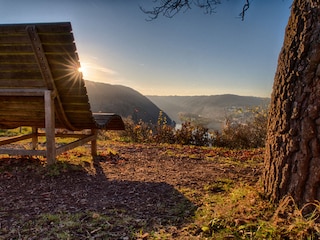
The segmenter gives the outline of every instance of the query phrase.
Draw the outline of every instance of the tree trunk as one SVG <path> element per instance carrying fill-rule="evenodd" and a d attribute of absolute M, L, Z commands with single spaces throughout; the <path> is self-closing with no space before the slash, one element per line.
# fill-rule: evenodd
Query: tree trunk
<path fill-rule="evenodd" d="M 306 203 L 316 200 L 320 200 L 320 4 L 318 0 L 294 0 L 291 11 L 291 15 L 286 30 L 285 37 L 283 46 L 279 56 L 278 65 L 275 77 L 270 109 L 270 116 L 268 122 L 268 131 L 266 147 L 265 164 L 265 171 L 263 175 L 264 187 L 265 194 L 273 201 L 278 201 L 290 194 L 300 207 Z"/>

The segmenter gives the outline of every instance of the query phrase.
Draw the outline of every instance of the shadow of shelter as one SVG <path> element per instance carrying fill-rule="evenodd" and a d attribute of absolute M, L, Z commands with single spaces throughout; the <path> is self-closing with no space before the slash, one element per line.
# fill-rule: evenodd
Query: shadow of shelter
<path fill-rule="evenodd" d="M 174 226 L 178 227 L 189 222 L 196 209 L 195 205 L 172 186 L 164 182 L 149 182 L 110 180 L 98 169 L 96 175 L 91 175 L 84 169 L 75 168 L 71 166 L 55 175 L 45 174 L 41 169 L 39 162 L 30 159 L 24 160 L 23 165 L 19 162 L 9 164 L 5 162 L 14 160 L 0 160 L 0 226 L 0 235 L 5 237 L 2 239 L 13 238 L 46 238 L 51 239 L 66 233 L 70 238 L 85 239 L 89 238 L 100 239 L 121 239 L 121 236 L 130 236 L 140 231 L 156 231 L 159 227 Z M 94 165 L 98 168 L 99 164 Z"/>

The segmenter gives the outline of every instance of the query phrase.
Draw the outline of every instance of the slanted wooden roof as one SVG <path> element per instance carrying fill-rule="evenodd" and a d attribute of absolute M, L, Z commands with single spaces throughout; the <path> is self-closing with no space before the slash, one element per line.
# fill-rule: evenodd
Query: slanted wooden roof
<path fill-rule="evenodd" d="M 4 24 L 0 25 L 0 128 L 12 128 L 23 126 L 45 127 L 45 116 L 43 94 L 35 94 L 39 91 L 46 90 L 52 90 L 55 97 L 55 113 L 56 119 L 55 124 L 57 128 L 66 128 L 71 130 L 92 129 L 96 128 L 109 130 L 120 130 L 125 128 L 121 117 L 113 113 L 101 114 L 92 114 L 90 107 L 87 92 L 83 78 L 82 73 L 78 71 L 80 65 L 71 25 L 68 21 L 63 23 L 19 24 Z"/>

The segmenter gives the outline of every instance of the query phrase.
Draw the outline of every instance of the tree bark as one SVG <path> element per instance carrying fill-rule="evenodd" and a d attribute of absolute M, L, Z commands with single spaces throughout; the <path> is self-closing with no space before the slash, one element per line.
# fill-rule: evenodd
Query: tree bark
<path fill-rule="evenodd" d="M 316 200 L 320 200 L 320 4 L 318 0 L 294 0 L 291 11 L 291 15 L 286 29 L 283 47 L 279 55 L 277 71 L 276 72 L 271 100 L 266 147 L 265 164 L 265 170 L 263 176 L 264 190 L 267 197 L 276 202 L 289 195 L 293 198 L 300 207 L 307 203 Z"/>

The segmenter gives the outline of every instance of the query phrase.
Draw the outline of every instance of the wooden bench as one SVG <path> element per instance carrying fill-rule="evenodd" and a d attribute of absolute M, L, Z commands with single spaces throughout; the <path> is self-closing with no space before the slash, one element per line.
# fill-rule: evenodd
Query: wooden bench
<path fill-rule="evenodd" d="M 31 149 L 23 150 L 5 147 L 0 148 L 0 154 L 39 156 L 45 156 L 48 164 L 56 163 L 56 155 L 91 141 L 91 152 L 94 157 L 97 153 L 97 129 L 112 130 L 124 130 L 124 124 L 120 116 L 112 113 L 92 113 L 82 73 L 79 72 L 80 64 L 72 31 L 71 23 L 67 22 L 59 23 L 15 24 L 0 24 L 0 129 L 9 129 L 24 126 L 32 127 L 32 133 L 25 135 L 0 140 L 0 146 L 31 138 L 32 145 Z M 56 137 L 76 137 L 78 140 L 56 148 Z M 56 128 L 66 129 L 72 131 L 90 130 L 89 133 L 56 134 Z M 46 150 L 37 150 L 38 136 L 46 136 Z M 45 129 L 44 135 L 37 130 L 41 128 Z"/>

